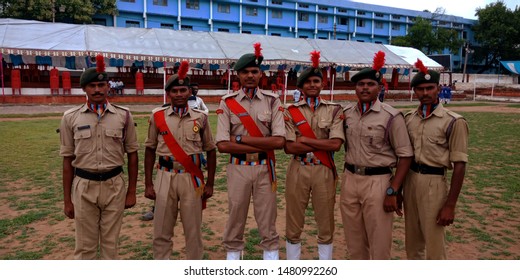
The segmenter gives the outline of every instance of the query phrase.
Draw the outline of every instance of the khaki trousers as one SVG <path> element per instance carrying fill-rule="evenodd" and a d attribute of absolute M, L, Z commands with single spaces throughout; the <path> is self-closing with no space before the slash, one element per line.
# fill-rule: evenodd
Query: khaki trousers
<path fill-rule="evenodd" d="M 157 170 L 154 186 L 156 197 L 153 224 L 154 228 L 153 247 L 153 251 L 154 259 L 168 260 L 171 254 L 173 243 L 172 238 L 174 234 L 174 228 L 177 220 L 179 209 L 183 227 L 186 245 L 186 259 L 193 260 L 202 259 L 203 253 L 202 234 L 201 230 L 202 218 L 202 202 L 201 197 L 196 194 L 190 173 L 175 173 Z"/>
<path fill-rule="evenodd" d="M 125 182 L 122 173 L 106 181 L 93 181 L 81 178 L 76 176 L 73 181 L 72 196 L 72 201 L 74 205 L 76 233 L 76 239 L 74 255 L 74 259 L 85 260 L 97 259 L 98 247 L 99 247 L 99 258 L 104 260 L 109 259 L 118 259 L 118 239 L 121 227 L 124 209 L 126 194 Z"/>
<path fill-rule="evenodd" d="M 224 248 L 228 251 L 242 251 L 244 248 L 244 233 L 250 201 L 252 195 L 254 210 L 254 215 L 261 238 L 260 246 L 266 251 L 279 250 L 279 236 L 276 230 L 277 207 L 276 200 L 276 193 L 272 191 L 267 165 L 261 165 L 251 166 L 228 164 L 227 169 L 228 199 L 228 206 L 229 216 L 224 233 L 223 242 Z"/>
<path fill-rule="evenodd" d="M 314 216 L 318 229 L 318 244 L 331 244 L 333 241 L 333 236 L 335 227 L 334 222 L 334 208 L 336 192 L 335 182 L 332 170 L 323 165 L 303 165 L 297 160 L 291 159 L 287 170 L 285 195 L 286 201 L 286 239 L 293 244 L 301 242 L 300 236 L 303 230 L 305 218 L 305 212 L 310 198 L 314 212 Z"/>
<path fill-rule="evenodd" d="M 410 169 L 404 183 L 404 200 L 405 222 L 405 243 L 407 258 L 415 260 L 420 259 L 446 259 L 445 242 L 445 228 L 436 223 L 438 213 L 446 201 L 449 190 L 446 177 L 439 175 L 428 175 L 416 173 Z"/>
<path fill-rule="evenodd" d="M 366 260 L 370 259 L 379 260 L 385 260 L 390 259 L 392 240 L 393 212 L 389 213 L 385 212 L 383 208 L 383 204 L 386 194 L 386 190 L 390 184 L 391 174 L 365 176 L 354 174 L 345 169 L 341 188 L 340 203 L 340 207 L 344 228 L 344 232 L 348 249 L 351 259 L 356 260 Z"/>

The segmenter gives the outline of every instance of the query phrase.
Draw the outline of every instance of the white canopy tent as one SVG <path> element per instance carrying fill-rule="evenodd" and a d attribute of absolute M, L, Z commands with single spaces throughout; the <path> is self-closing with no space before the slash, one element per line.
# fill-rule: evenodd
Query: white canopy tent
<path fill-rule="evenodd" d="M 322 53 L 321 61 L 324 66 L 334 64 L 351 68 L 367 67 L 371 65 L 374 53 L 382 49 L 386 54 L 386 68 L 413 68 L 413 64 L 417 58 L 421 58 L 427 67 L 434 69 L 442 69 L 441 65 L 430 59 L 421 52 L 415 49 L 378 44 L 347 41 L 291 38 L 261 35 L 239 34 L 216 32 L 181 31 L 164 29 L 125 28 L 90 25 L 80 25 L 60 23 L 52 23 L 4 18 L 0 20 L 0 46 L 2 54 L 22 55 L 24 60 L 31 56 L 50 56 L 54 65 L 63 66 L 60 57 L 86 57 L 101 53 L 107 58 L 123 59 L 130 64 L 134 61 L 156 61 L 173 63 L 186 58 L 192 63 L 227 64 L 237 60 L 242 54 L 253 51 L 252 45 L 256 42 L 261 42 L 266 64 L 276 65 L 283 64 L 293 65 L 300 64 L 305 65 L 309 64 L 309 53 L 316 48 Z"/>

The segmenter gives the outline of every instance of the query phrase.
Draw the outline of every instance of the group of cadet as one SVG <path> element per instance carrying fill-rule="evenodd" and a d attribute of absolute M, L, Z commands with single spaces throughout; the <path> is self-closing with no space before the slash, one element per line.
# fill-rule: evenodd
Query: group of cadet
<path fill-rule="evenodd" d="M 286 211 L 285 237 L 286 259 L 300 260 L 306 207 L 311 199 L 317 229 L 318 259 L 332 260 L 335 225 L 334 214 L 337 181 L 341 181 L 339 205 L 347 248 L 351 260 L 391 259 L 393 213 L 405 217 L 405 243 L 407 259 L 446 259 L 445 227 L 453 223 L 456 203 L 462 186 L 468 154 L 468 125 L 463 117 L 448 110 L 439 102 L 439 73 L 428 69 L 419 61 L 415 64 L 419 71 L 414 77 L 411 85 L 420 103 L 417 109 L 405 114 L 378 100 L 383 75 L 380 71 L 386 61 L 384 52 L 376 53 L 372 67 L 361 70 L 352 77 L 358 102 L 343 106 L 320 98 L 323 85 L 319 51 L 311 52 L 312 66 L 303 71 L 297 79 L 297 86 L 302 95 L 300 101 L 283 107 L 277 94 L 259 89 L 263 56 L 258 42 L 253 53 L 244 54 L 234 66 L 241 84 L 240 90 L 223 96 L 216 113 L 218 120 L 215 140 L 212 135 L 206 110 L 189 108 L 188 101 L 191 95 L 188 61 L 182 62 L 178 72 L 168 79 L 165 86 L 171 105 L 154 109 L 150 117 L 145 147 L 145 197 L 156 201 L 153 223 L 153 259 L 169 259 L 172 248 L 173 230 L 180 212 L 186 244 L 186 259 L 203 259 L 203 247 L 201 227 L 203 210 L 213 193 L 217 151 L 229 154 L 227 173 L 228 218 L 222 237 L 227 260 L 240 260 L 245 247 L 244 234 L 251 197 L 264 260 L 279 260 L 280 238 L 276 228 L 277 210 L 277 184 L 275 150 L 282 149 L 292 156 L 287 167 L 285 191 Z M 97 68 L 87 69 L 81 76 L 80 83 L 88 98 L 85 104 L 65 112 L 60 126 L 61 136 L 60 154 L 63 158 L 64 211 L 67 216 L 75 219 L 76 243 L 74 254 L 75 259 L 116 259 L 118 255 L 118 240 L 124 209 L 135 205 L 139 147 L 133 118 L 128 109 L 107 102 L 108 78 L 102 57 L 98 57 Z M 339 173 L 334 161 L 334 153 L 345 147 L 344 169 Z M 127 156 L 128 180 L 122 175 L 125 152 Z M 207 175 L 201 170 L 204 152 L 207 159 Z M 447 170 L 452 170 L 451 183 L 447 179 Z"/>

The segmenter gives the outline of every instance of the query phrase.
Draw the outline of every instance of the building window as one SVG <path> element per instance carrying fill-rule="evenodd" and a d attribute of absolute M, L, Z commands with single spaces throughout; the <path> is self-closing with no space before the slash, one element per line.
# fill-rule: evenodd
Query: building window
<path fill-rule="evenodd" d="M 199 10 L 199 0 L 186 0 L 186 8 L 189 9 Z"/>
<path fill-rule="evenodd" d="M 229 29 L 225 28 L 218 28 L 218 32 L 228 32 L 229 34 Z"/>
<path fill-rule="evenodd" d="M 324 11 L 328 11 L 328 7 L 323 6 L 319 6 L 319 10 Z"/>
<path fill-rule="evenodd" d="M 458 23 L 453 23 L 453 27 L 456 28 L 461 28 L 462 26 L 462 24 Z"/>
<path fill-rule="evenodd" d="M 153 5 L 162 6 L 167 6 L 167 2 L 169 1 L 166 0 L 153 0 Z"/>
<path fill-rule="evenodd" d="M 135 27 L 139 28 L 140 26 L 140 22 L 138 21 L 132 21 L 128 20 L 125 22 L 125 26 L 128 27 Z"/>
<path fill-rule="evenodd" d="M 270 2 L 274 5 L 282 5 L 282 1 L 280 0 L 273 0 Z"/>
<path fill-rule="evenodd" d="M 251 16 L 257 16 L 258 14 L 257 8 L 249 7 L 247 7 L 246 10 L 246 15 Z"/>
<path fill-rule="evenodd" d="M 163 29 L 174 29 L 174 24 L 162 23 L 161 22 L 160 28 Z"/>
<path fill-rule="evenodd" d="M 442 26 L 449 25 L 449 23 L 445 21 L 440 21 L 439 20 L 438 25 L 444 25 Z"/>
<path fill-rule="evenodd" d="M 271 36 L 274 36 L 281 37 L 281 34 L 279 33 L 271 33 Z"/>
<path fill-rule="evenodd" d="M 358 19 L 357 22 L 357 26 L 360 27 L 365 27 L 366 25 L 366 21 L 362 19 Z"/>
<path fill-rule="evenodd" d="M 384 44 L 380 41 L 376 41 L 373 43 L 378 44 Z"/>
<path fill-rule="evenodd" d="M 328 23 L 328 16 L 324 15 L 318 15 L 318 22 L 321 23 Z"/>
<path fill-rule="evenodd" d="M 258 2 L 258 0 L 248 0 L 251 2 Z"/>
<path fill-rule="evenodd" d="M 400 24 L 393 24 L 392 26 L 392 30 L 397 31 L 399 31 L 401 26 Z"/>
<path fill-rule="evenodd" d="M 106 19 L 93 18 L 93 20 L 92 18 L 94 24 L 96 25 L 100 25 L 105 26 L 107 25 L 106 20 Z"/>
<path fill-rule="evenodd" d="M 383 22 L 375 22 L 375 28 L 378 29 L 383 29 Z"/>
<path fill-rule="evenodd" d="M 309 14 L 307 13 L 299 13 L 298 16 L 298 20 L 304 22 L 308 22 L 309 20 Z"/>
<path fill-rule="evenodd" d="M 135 0 L 121 0 L 119 1 L 124 2 L 135 3 Z"/>
<path fill-rule="evenodd" d="M 347 10 L 343 8 L 338 8 L 338 12 L 341 13 L 347 13 Z"/>
<path fill-rule="evenodd" d="M 191 30 L 193 30 L 193 26 L 189 25 L 181 25 L 181 30 L 193 31 Z"/>
<path fill-rule="evenodd" d="M 357 15 L 366 15 L 366 12 L 364 11 L 357 11 Z"/>
<path fill-rule="evenodd" d="M 341 25 L 348 25 L 348 18 L 344 17 L 338 17 L 338 24 Z"/>
<path fill-rule="evenodd" d="M 376 18 L 377 17 L 379 17 L 383 18 L 384 16 L 384 14 L 380 13 L 375 13 Z"/>
<path fill-rule="evenodd" d="M 364 40 L 355 40 L 358 42 L 364 42 Z"/>
<path fill-rule="evenodd" d="M 397 20 L 401 19 L 401 17 L 397 15 L 393 15 L 392 18 L 392 19 Z"/>
<path fill-rule="evenodd" d="M 325 37 L 318 37 L 318 39 L 322 39 L 327 40 L 329 38 Z"/>
<path fill-rule="evenodd" d="M 302 8 L 309 8 L 309 6 L 310 5 L 306 4 L 299 3 L 299 7 Z"/>
<path fill-rule="evenodd" d="M 304 38 L 304 39 L 308 38 L 308 36 L 302 35 L 300 35 L 299 38 Z"/>
<path fill-rule="evenodd" d="M 230 11 L 230 4 L 218 4 L 218 12 L 221 13 L 228 13 L 229 15 Z"/>
<path fill-rule="evenodd" d="M 242 33 L 245 34 L 252 34 L 252 32 L 248 30 L 242 30 Z"/>
<path fill-rule="evenodd" d="M 464 31 L 462 33 L 462 39 L 467 39 L 467 33 L 468 32 Z"/>
<path fill-rule="evenodd" d="M 283 18 L 283 12 L 280 10 L 273 10 L 271 11 L 272 17 L 272 18 L 276 18 L 281 19 Z"/>

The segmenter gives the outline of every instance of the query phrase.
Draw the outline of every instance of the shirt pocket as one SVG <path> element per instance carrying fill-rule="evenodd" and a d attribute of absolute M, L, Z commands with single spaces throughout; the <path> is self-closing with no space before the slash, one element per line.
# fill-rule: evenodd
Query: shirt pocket
<path fill-rule="evenodd" d="M 268 112 L 264 113 L 258 114 L 257 118 L 260 123 L 265 127 L 270 130 L 271 126 L 271 113 L 266 113 Z"/>
<path fill-rule="evenodd" d="M 104 134 L 105 132 L 105 141 L 104 150 L 107 154 L 112 156 L 115 158 L 122 158 L 124 154 L 123 149 L 123 144 L 122 140 L 123 136 L 123 129 L 110 129 L 106 128 Z"/>
<path fill-rule="evenodd" d="M 319 119 L 317 124 L 320 132 L 318 133 L 321 135 L 316 135 L 317 137 L 324 138 L 328 138 L 329 133 L 332 125 L 332 119 L 327 119 Z"/>
<path fill-rule="evenodd" d="M 74 132 L 75 152 L 76 153 L 80 154 L 85 153 L 89 153 L 93 151 L 95 144 L 93 139 L 92 138 L 92 133 L 90 128 L 86 129 L 77 130 Z"/>
<path fill-rule="evenodd" d="M 429 143 L 433 144 L 434 147 L 436 147 L 444 149 L 448 148 L 448 143 L 446 138 L 445 137 L 437 136 L 427 136 L 427 139 Z"/>
<path fill-rule="evenodd" d="M 195 122 L 195 124 L 192 120 L 189 125 L 185 125 L 184 128 L 184 132 L 185 138 L 188 144 L 188 145 L 197 147 L 198 148 L 202 147 L 202 140 L 201 136 L 202 126 L 199 122 Z"/>
<path fill-rule="evenodd" d="M 362 135 L 362 140 L 365 146 L 369 148 L 369 149 L 373 151 L 378 152 L 384 147 L 385 141 L 385 130 L 384 128 L 374 127 L 369 126 L 364 129 L 364 133 Z"/>

